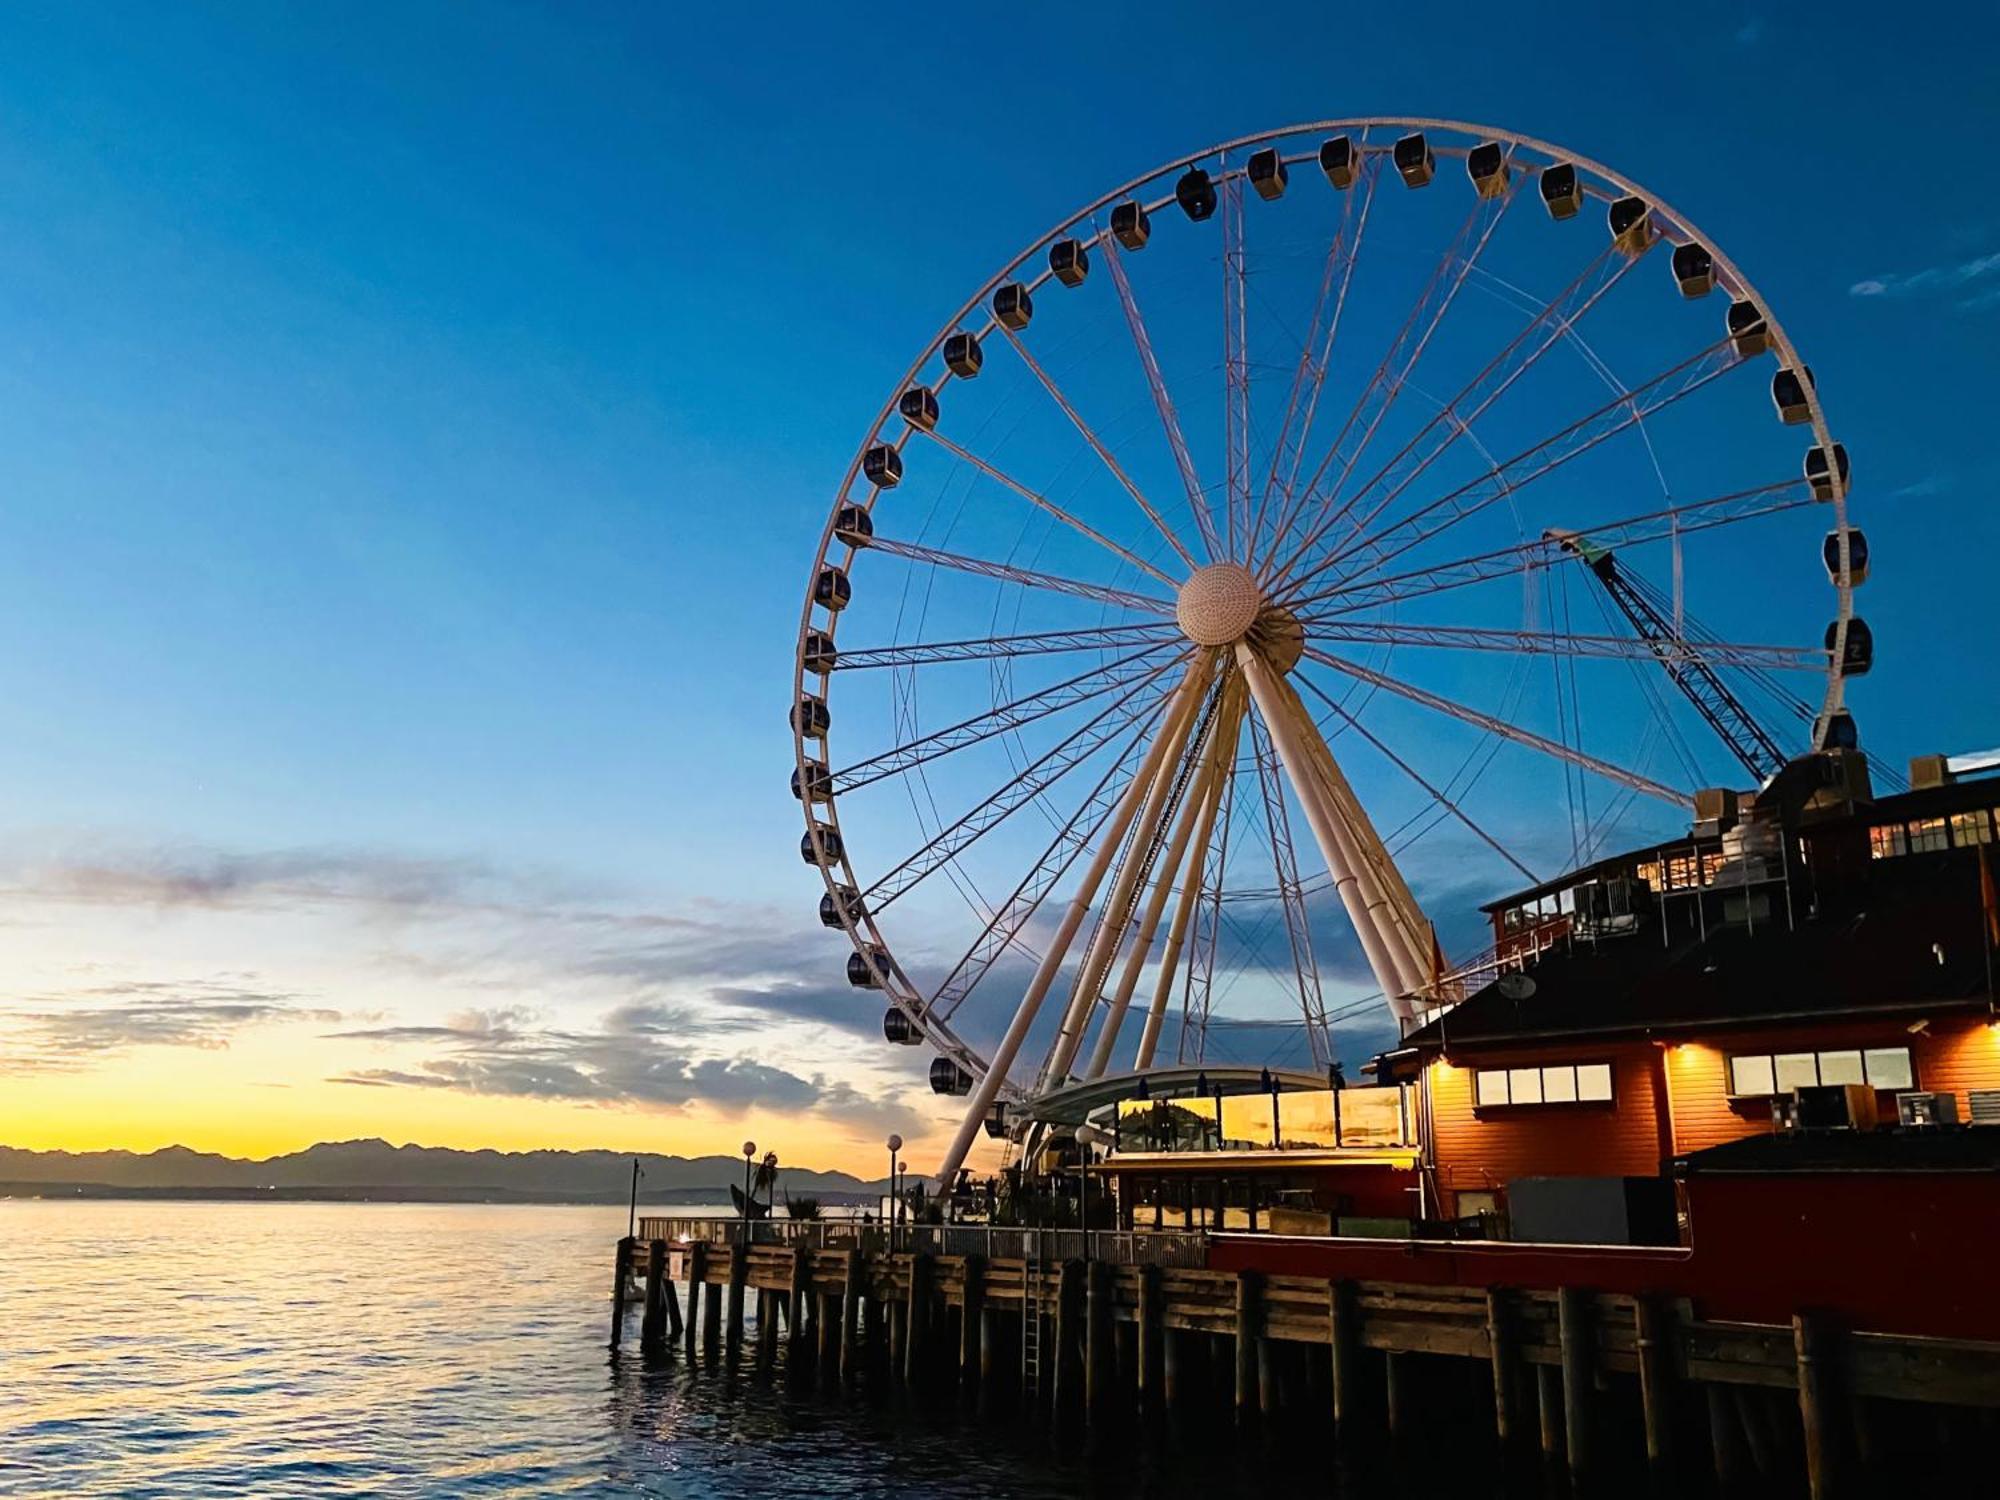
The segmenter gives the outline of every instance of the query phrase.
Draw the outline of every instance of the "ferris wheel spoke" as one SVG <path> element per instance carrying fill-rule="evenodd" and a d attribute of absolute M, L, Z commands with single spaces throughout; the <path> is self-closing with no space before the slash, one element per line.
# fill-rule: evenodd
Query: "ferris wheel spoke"
<path fill-rule="evenodd" d="M 1551 533 L 1542 538 L 1383 577 L 1367 577 L 1338 583 L 1290 601 L 1308 627 L 1349 613 L 1495 579 L 1518 579 L 1525 572 L 1547 566 L 1563 552 L 1567 533 Z M 1804 479 L 1792 478 L 1594 525 L 1581 535 L 1594 544 L 1621 551 L 1816 504 Z M 1315 613 L 1303 613 L 1309 605 L 1331 606 Z"/>
<path fill-rule="evenodd" d="M 1026 366 L 1097 456 L 1107 470 L 1119 483 L 1190 570 L 1198 566 L 1196 559 L 1158 511 L 1139 489 L 1073 404 L 1028 350 L 1018 334 L 1003 324 L 999 328 Z"/>
<path fill-rule="evenodd" d="M 1361 243 L 1364 237 L 1382 158 L 1374 155 L 1365 162 L 1359 187 L 1344 194 L 1342 219 L 1328 252 L 1307 337 L 1303 340 L 1285 411 L 1273 448 L 1271 467 L 1265 481 L 1251 531 L 1252 549 L 1262 549 L 1264 512 L 1273 493 L 1280 489 L 1278 470 L 1290 460 L 1282 491 L 1288 498 L 1295 487 L 1332 357 Z M 1320 329 L 1330 294 L 1333 308 L 1322 339 Z M 1285 524 L 1285 505 L 1272 518 L 1279 529 Z M 1291 434 L 1295 415 L 1299 418 L 1296 438 Z M 1303 416 L 1299 415 L 1303 391 Z"/>
<path fill-rule="evenodd" d="M 915 543 L 885 538 L 878 535 L 870 540 L 869 550 L 976 575 L 1114 605 L 1138 613 L 1172 616 L 1174 609 L 1173 601 L 955 553 Z"/>
<path fill-rule="evenodd" d="M 1628 393 L 1622 394 L 1544 440 L 1372 534 L 1351 538 L 1290 579 L 1289 588 L 1294 592 L 1315 577 L 1366 548 L 1378 567 L 1560 468 L 1650 416 L 1686 398 L 1745 362 L 1726 338 L 1687 358 Z M 1442 517 L 1426 528 L 1419 523 L 1442 513 Z"/>
<path fill-rule="evenodd" d="M 1605 779 L 1683 809 L 1690 804 L 1691 793 L 1672 788 L 1643 775 L 1488 714 L 1310 646 L 1304 654 L 1314 662 L 1387 691 L 1439 713 L 1490 732 L 1596 774 Z"/>
<path fill-rule="evenodd" d="M 897 669 L 950 661 L 1010 659 L 1015 657 L 1097 650 L 1124 650 L 1140 644 L 1176 643 L 1184 639 L 1172 624 L 1159 622 L 925 643 L 921 642 L 866 648 L 840 648 L 829 670 L 850 671 L 887 668 Z"/>
<path fill-rule="evenodd" d="M 1286 803 L 1282 771 L 1268 734 L 1254 715 L 1250 724 L 1251 748 L 1259 782 L 1280 907 L 1283 914 L 1300 1005 L 1314 1066 L 1322 1069 L 1332 1061 L 1321 981 L 1313 948 Z"/>
<path fill-rule="evenodd" d="M 1556 297 L 1540 307 L 1533 318 L 1472 380 L 1438 410 L 1387 463 L 1325 514 L 1278 570 L 1282 574 L 1301 561 L 1340 521 L 1356 511 L 1364 498 L 1379 492 L 1379 499 L 1349 528 L 1356 533 L 1370 526 L 1482 416 L 1551 349 L 1570 338 L 1577 323 L 1645 256 L 1626 254 L 1610 243 Z"/>
<path fill-rule="evenodd" d="M 1259 573 L 1282 575 L 1296 559 L 1275 570 L 1270 567 L 1292 527 L 1302 520 L 1314 494 L 1337 496 L 1402 389 L 1514 198 L 1515 186 L 1511 184 L 1496 197 L 1479 199 L 1437 264 L 1393 342 L 1303 490 L 1287 499 L 1297 506 L 1277 532 Z M 1331 484 L 1322 489 L 1321 482 L 1337 460 L 1342 466 Z M 1367 420 L 1350 451 L 1347 441 L 1365 415 Z"/>
<path fill-rule="evenodd" d="M 1169 575 L 1103 534 L 1073 514 L 996 466 L 981 458 L 935 430 L 919 429 L 932 441 L 965 463 L 1019 495 L 1040 510 L 1117 556 L 1128 565 L 1170 587 L 1175 586 L 1175 580 Z"/>
<path fill-rule="evenodd" d="M 1402 646 L 1624 660 L 1655 660 L 1663 648 L 1633 636 L 1336 620 L 1314 625 L 1313 640 L 1352 644 L 1381 644 Z M 1673 661 L 1756 670 L 1807 670 L 1825 673 L 1830 655 L 1824 648 L 1682 640 L 1670 645 Z"/>
<path fill-rule="evenodd" d="M 1146 725 L 1138 727 L 1080 807 L 1060 827 L 1054 839 L 1005 902 L 996 909 L 970 947 L 930 997 L 927 1011 L 949 1020 L 1010 948 L 1038 965 L 1043 955 L 1018 936 L 1084 849 L 1096 841 L 1123 792 L 1123 778 L 1146 743 Z"/>
<path fill-rule="evenodd" d="M 878 913 L 930 875 L 952 864 L 966 849 L 1029 802 L 1040 796 L 1132 725 L 1157 709 L 1168 693 L 1135 691 L 1134 695 L 1103 710 L 945 828 L 861 893 L 870 911 Z M 1149 684 L 1174 663 L 1170 660 L 1148 674 L 1144 682 Z"/>
<path fill-rule="evenodd" d="M 833 794 L 843 795 L 961 749 L 1019 729 L 1064 710 L 1132 687 L 1159 672 L 1147 662 L 1177 643 L 1166 640 L 887 750 L 830 775 Z"/>
<path fill-rule="evenodd" d="M 1222 903 L 1228 862 L 1230 827 L 1235 815 L 1236 769 L 1233 759 L 1218 780 L 1220 826 L 1206 850 L 1194 851 L 1200 877 L 1189 886 L 1194 918 L 1182 991 L 1181 1021 L 1177 1047 L 1178 1060 L 1199 1062 L 1205 1059 L 1210 1001 L 1213 993 L 1216 961 L 1224 913 Z M 1142 1040 L 1141 1070 L 1151 1066 L 1157 1045 L 1158 1025 L 1149 1019 L 1149 1032 Z M 1156 997 L 1156 1008 L 1171 991 L 1172 971 L 1161 975 L 1162 994 Z"/>
<path fill-rule="evenodd" d="M 1437 787 L 1365 726 L 1359 716 L 1350 711 L 1308 678 L 1300 678 L 1306 688 L 1349 727 L 1355 731 L 1440 806 L 1511 865 L 1531 884 L 1538 884 L 1541 879 L 1503 844 L 1475 821 L 1444 791 Z"/>
<path fill-rule="evenodd" d="M 1213 560 L 1224 556 L 1223 543 L 1219 538 L 1172 399 L 1152 346 L 1150 335 L 1123 265 L 1121 254 L 1114 239 L 1107 237 L 1102 241 L 1106 252 L 1106 262 L 1157 413 L 1183 483 L 1190 510 L 1201 533 L 1208 556 Z"/>
<path fill-rule="evenodd" d="M 1224 303 L 1224 390 L 1225 483 L 1227 525 L 1226 554 L 1234 559 L 1249 547 L 1250 473 L 1249 437 L 1250 377 L 1247 356 L 1247 299 L 1241 175 L 1225 175 L 1221 187 L 1223 299 Z"/>

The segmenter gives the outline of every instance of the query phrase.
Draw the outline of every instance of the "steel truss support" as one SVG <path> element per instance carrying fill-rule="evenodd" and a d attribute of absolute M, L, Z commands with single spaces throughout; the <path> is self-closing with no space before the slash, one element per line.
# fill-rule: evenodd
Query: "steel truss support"
<path fill-rule="evenodd" d="M 1269 735 L 1254 718 L 1250 725 L 1251 746 L 1261 791 L 1279 900 L 1285 922 L 1308 1042 L 1315 1067 L 1323 1069 L 1332 1062 L 1321 982 L 1311 941 L 1302 885 L 1284 795 L 1282 771 Z"/>
<path fill-rule="evenodd" d="M 938 1183 L 948 1186 L 956 1177 L 1035 1020 L 1110 865 L 1156 779 L 1174 741 L 1204 695 L 1213 664 L 1211 652 L 1198 653 L 1167 704 L 1161 730 L 1117 805 L 1103 838 L 991 1060 L 989 1068 L 970 1094 L 965 1114 L 939 1168 Z"/>

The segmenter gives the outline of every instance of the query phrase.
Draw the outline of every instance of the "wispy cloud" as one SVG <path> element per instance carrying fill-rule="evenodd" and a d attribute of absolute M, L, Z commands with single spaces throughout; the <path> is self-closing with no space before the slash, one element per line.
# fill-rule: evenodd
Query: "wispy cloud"
<path fill-rule="evenodd" d="M 132 982 L 92 987 L 64 994 L 33 997 L 16 1006 L 0 1008 L 0 1072 L 73 1071 L 98 1062 L 106 1056 L 139 1047 L 226 1048 L 235 1035 L 248 1027 L 279 1022 L 338 1022 L 340 1012 L 307 1004 L 298 995 L 210 980 Z"/>
<path fill-rule="evenodd" d="M 1860 298 L 1932 298 L 1952 300 L 1960 310 L 1982 310 L 2000 305 L 2000 253 L 1990 253 L 1965 260 L 1924 268 L 1913 272 L 1885 274 L 1855 282 L 1849 288 L 1850 295 Z"/>

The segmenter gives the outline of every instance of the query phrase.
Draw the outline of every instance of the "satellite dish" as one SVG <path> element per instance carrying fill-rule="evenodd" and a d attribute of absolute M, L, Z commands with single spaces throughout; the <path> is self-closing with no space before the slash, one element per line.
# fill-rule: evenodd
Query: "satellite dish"
<path fill-rule="evenodd" d="M 1495 986 L 1503 996 L 1513 1001 L 1523 1001 L 1529 999 L 1536 993 L 1537 985 L 1530 976 L 1517 972 L 1510 972 L 1499 977 Z"/>

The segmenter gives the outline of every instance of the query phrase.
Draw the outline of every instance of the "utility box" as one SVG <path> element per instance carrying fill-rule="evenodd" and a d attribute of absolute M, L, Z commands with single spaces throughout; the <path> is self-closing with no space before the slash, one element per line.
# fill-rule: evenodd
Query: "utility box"
<path fill-rule="evenodd" d="M 1513 1180 L 1506 1189 L 1510 1239 L 1527 1242 L 1614 1245 L 1673 1245 L 1680 1240 L 1672 1180 L 1664 1177 L 1537 1177 Z"/>

